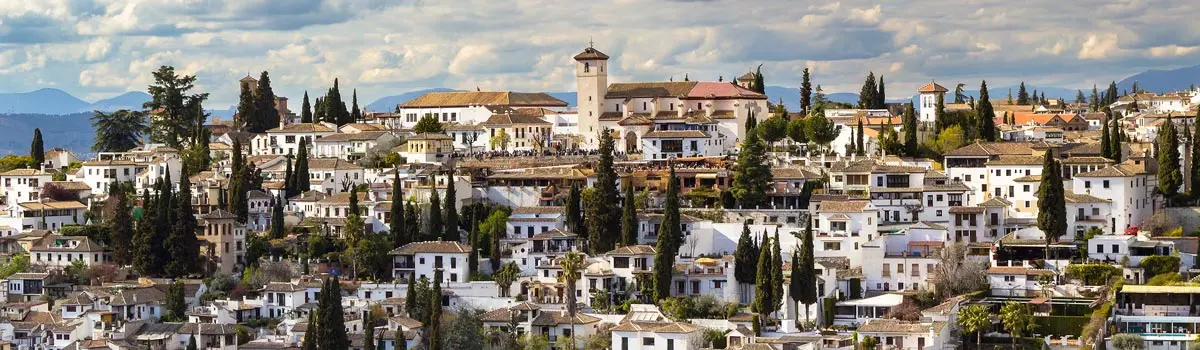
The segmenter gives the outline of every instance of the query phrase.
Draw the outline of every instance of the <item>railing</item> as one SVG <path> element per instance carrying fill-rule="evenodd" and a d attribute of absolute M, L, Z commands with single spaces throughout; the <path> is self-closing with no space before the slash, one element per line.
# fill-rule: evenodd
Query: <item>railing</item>
<path fill-rule="evenodd" d="M 394 268 L 401 269 L 415 269 L 415 264 L 411 262 L 397 262 L 395 263 L 394 264 Z"/>

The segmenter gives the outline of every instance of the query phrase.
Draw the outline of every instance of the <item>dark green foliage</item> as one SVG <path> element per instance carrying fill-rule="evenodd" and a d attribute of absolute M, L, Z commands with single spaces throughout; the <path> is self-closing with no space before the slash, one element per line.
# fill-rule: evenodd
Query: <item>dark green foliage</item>
<path fill-rule="evenodd" d="M 309 97 L 306 90 L 303 95 L 302 108 L 301 119 L 301 123 L 313 123 L 313 115 L 312 108 Z"/>
<path fill-rule="evenodd" d="M 802 240 L 800 249 L 798 253 L 800 278 L 799 293 L 799 301 L 806 305 L 810 305 L 816 302 L 818 297 L 815 268 L 814 239 L 812 231 L 812 220 L 808 220 L 806 229 L 801 239 Z M 794 275 L 792 279 L 797 279 Z"/>
<path fill-rule="evenodd" d="M 1190 150 L 1190 164 L 1189 174 L 1192 185 L 1191 195 L 1193 199 L 1200 198 L 1200 175 L 1200 148 L 1200 124 L 1196 124 L 1189 144 Z M 1200 118 L 1198 118 L 1194 120 L 1200 120 Z"/>
<path fill-rule="evenodd" d="M 333 123 L 339 126 L 352 122 L 350 114 L 340 94 L 339 81 L 335 78 L 333 86 L 328 91 L 319 104 L 323 112 L 323 121 Z"/>
<path fill-rule="evenodd" d="M 994 117 L 994 110 L 989 98 L 986 81 L 982 81 L 979 93 L 979 99 L 976 103 L 977 119 L 976 135 L 980 139 L 987 141 L 994 141 L 996 131 Z"/>
<path fill-rule="evenodd" d="M 197 350 L 197 345 L 196 340 L 194 335 L 189 335 L 189 340 L 187 345 L 186 350 Z"/>
<path fill-rule="evenodd" d="M 351 215 L 360 216 L 361 214 L 361 209 L 358 202 L 358 190 L 357 186 L 351 186 L 349 194 L 348 212 L 347 216 Z"/>
<path fill-rule="evenodd" d="M 258 266 L 260 258 L 268 254 L 269 245 L 265 238 L 261 236 L 256 232 L 248 232 L 246 235 L 246 245 L 247 245 L 245 257 L 246 263 L 250 266 Z"/>
<path fill-rule="evenodd" d="M 1122 162 L 1123 154 L 1123 149 L 1122 145 L 1123 137 L 1123 129 L 1118 117 L 1113 113 L 1109 107 L 1104 108 L 1106 114 L 1112 125 L 1109 138 L 1110 146 L 1110 155 L 1107 157 L 1118 163 Z"/>
<path fill-rule="evenodd" d="M 915 157 L 919 156 L 917 137 L 917 122 L 914 107 L 912 103 L 908 103 L 905 108 L 903 119 L 904 143 L 904 155 L 911 157 Z"/>
<path fill-rule="evenodd" d="M 441 236 L 445 240 L 455 242 L 461 242 L 459 227 L 459 217 L 457 211 L 457 201 L 456 190 L 454 184 L 454 173 L 452 169 L 447 175 L 447 187 L 444 204 L 444 222 L 443 220 L 444 231 Z"/>
<path fill-rule="evenodd" d="M 1037 227 L 1044 232 L 1047 246 L 1046 254 L 1049 253 L 1048 245 L 1053 241 L 1066 234 L 1067 227 L 1066 204 L 1060 163 L 1053 156 L 1049 149 L 1044 155 L 1042 178 L 1038 190 L 1038 208 Z"/>
<path fill-rule="evenodd" d="M 279 113 L 275 104 L 275 95 L 271 86 L 269 76 L 267 71 L 263 71 L 260 75 L 256 92 L 254 98 L 256 107 L 253 119 L 247 120 L 247 131 L 254 133 L 260 133 L 276 127 L 280 124 Z"/>
<path fill-rule="evenodd" d="M 772 294 L 774 290 L 773 286 L 772 264 L 773 264 L 770 246 L 770 238 L 764 235 L 762 244 L 759 250 L 756 272 L 754 299 L 751 305 L 753 311 L 760 314 L 768 314 L 774 311 L 773 303 L 774 297 Z"/>
<path fill-rule="evenodd" d="M 859 96 L 858 108 L 863 109 L 869 109 L 874 107 L 877 100 L 876 96 L 878 93 L 878 88 L 876 83 L 876 79 L 872 71 L 870 72 L 861 88 Z"/>
<path fill-rule="evenodd" d="M 376 321 L 372 312 L 366 312 L 363 321 L 364 335 L 363 350 L 375 350 L 376 348 L 377 338 L 375 333 Z"/>
<path fill-rule="evenodd" d="M 615 142 L 609 129 L 605 128 L 601 133 L 599 149 L 600 156 L 597 164 L 595 173 L 597 178 L 595 187 L 596 205 L 588 211 L 587 219 L 589 236 L 588 241 L 593 254 L 607 252 L 615 248 L 618 236 L 613 234 L 599 234 L 603 232 L 608 232 L 613 228 L 620 228 L 620 192 L 618 188 L 619 178 L 613 166 L 615 147 Z"/>
<path fill-rule="evenodd" d="M 340 283 L 334 278 L 327 278 L 318 297 L 317 313 L 316 317 L 318 329 L 314 330 L 310 328 L 306 332 L 306 337 L 311 334 L 316 336 L 316 349 L 349 350 L 349 344 L 345 324 L 343 309 L 341 302 L 342 298 Z"/>
<path fill-rule="evenodd" d="M 271 223 L 270 234 L 272 239 L 278 239 L 283 238 L 286 234 L 284 224 L 284 213 L 283 206 L 284 198 L 276 198 L 272 207 Z"/>
<path fill-rule="evenodd" d="M 808 118 L 798 118 L 788 122 L 786 132 L 789 139 L 799 144 L 805 144 L 809 142 L 805 133 L 805 120 Z"/>
<path fill-rule="evenodd" d="M 1123 273 L 1122 269 L 1112 265 L 1099 263 L 1093 264 L 1072 264 L 1066 267 L 1065 274 L 1068 278 L 1075 279 L 1080 279 L 1085 286 L 1091 286 L 1106 285 L 1115 279 L 1123 279 Z"/>
<path fill-rule="evenodd" d="M 676 175 L 674 165 L 671 164 L 667 189 L 665 196 L 664 214 L 659 235 L 657 239 L 655 261 L 653 270 L 655 291 L 654 300 L 658 301 L 669 298 L 675 258 L 682 243 L 682 237 L 679 208 L 679 181 Z"/>
<path fill-rule="evenodd" d="M 436 117 L 431 114 L 426 114 L 419 119 L 417 123 L 413 127 L 412 131 L 414 134 L 431 133 L 444 133 L 443 127 Z"/>
<path fill-rule="evenodd" d="M 303 339 L 303 343 L 302 350 L 316 350 L 318 336 L 316 335 L 319 325 L 315 321 L 315 316 L 316 312 L 310 312 L 308 318 L 306 330 L 306 333 Z"/>
<path fill-rule="evenodd" d="M 410 279 L 408 291 L 406 295 L 405 308 L 408 317 L 417 320 L 428 320 L 430 312 L 429 301 L 428 295 L 430 294 L 430 282 L 428 278 L 423 277 L 417 280 Z"/>
<path fill-rule="evenodd" d="M 406 241 L 413 242 L 421 240 L 421 227 L 420 210 L 416 204 L 410 202 L 405 206 L 404 229 L 408 236 Z"/>
<path fill-rule="evenodd" d="M 480 317 L 482 313 L 477 310 L 466 308 L 462 308 L 456 314 L 446 334 L 445 338 L 444 349 L 485 349 L 485 341 L 487 338 L 484 333 L 485 327 Z"/>
<path fill-rule="evenodd" d="M 363 117 L 358 105 L 357 98 L 357 90 L 353 88 L 352 93 L 352 105 L 350 113 L 351 120 L 355 123 L 362 121 Z"/>
<path fill-rule="evenodd" d="M 1100 143 L 1101 147 L 1101 155 L 1105 157 L 1111 157 L 1112 150 L 1113 144 L 1110 140 L 1109 134 L 1110 130 L 1108 120 L 1102 123 L 1101 134 L 1101 139 Z M 1110 118 L 1112 116 L 1107 116 Z"/>
<path fill-rule="evenodd" d="M 855 139 L 855 147 L 858 156 L 865 156 L 866 152 L 864 141 L 864 129 L 862 119 L 859 119 L 857 123 L 857 127 Z"/>
<path fill-rule="evenodd" d="M 314 110 L 313 111 L 313 122 L 321 122 L 326 121 L 326 112 L 324 108 L 323 99 L 322 97 L 317 97 L 313 106 Z"/>
<path fill-rule="evenodd" d="M 142 106 L 146 109 L 157 112 L 158 117 L 151 120 L 152 128 L 151 141 L 162 143 L 177 149 L 183 149 L 185 139 L 198 135 L 195 130 L 202 127 L 204 116 L 201 105 L 208 97 L 208 93 L 188 94 L 196 81 L 196 75 L 184 76 L 176 75 L 174 67 L 168 66 L 162 66 L 153 73 L 155 81 L 153 85 L 148 86 L 148 92 L 153 98 Z"/>
<path fill-rule="evenodd" d="M 161 243 L 155 236 L 154 226 L 156 211 L 148 189 L 145 189 L 142 195 L 142 215 L 137 221 L 137 225 L 131 245 L 132 249 L 132 264 L 135 270 L 142 274 L 150 274 L 156 272 L 156 268 L 162 267 L 160 266 L 155 252 L 160 251 Z"/>
<path fill-rule="evenodd" d="M 804 119 L 804 133 L 808 141 L 821 146 L 827 146 L 831 142 L 836 139 L 839 134 L 839 130 L 837 125 L 825 117 L 823 110 L 819 110 Z"/>
<path fill-rule="evenodd" d="M 939 133 L 955 124 L 957 124 L 947 119 L 945 108 L 944 99 L 940 93 L 937 95 L 934 113 L 935 125 L 935 133 Z"/>
<path fill-rule="evenodd" d="M 735 264 L 735 279 L 738 283 L 745 284 L 753 283 L 756 275 L 757 254 L 755 250 L 749 227 L 748 222 L 744 222 L 742 231 L 734 254 Z"/>
<path fill-rule="evenodd" d="M 396 168 L 394 173 L 390 211 L 389 232 L 392 236 L 394 247 L 400 247 L 410 242 L 410 235 L 405 224 L 406 222 L 406 211 L 404 207 L 404 197 L 400 182 L 398 168 Z"/>
<path fill-rule="evenodd" d="M 429 219 L 428 228 L 424 235 L 425 239 L 422 240 L 438 240 L 445 237 L 441 237 L 444 229 L 441 213 L 441 200 L 436 188 L 435 186 L 431 190 L 431 194 L 429 200 Z"/>
<path fill-rule="evenodd" d="M 251 86 L 244 83 L 240 85 L 239 102 L 235 121 L 239 123 L 248 131 L 253 130 L 254 124 L 258 114 L 257 108 L 259 107 Z M 261 130 L 256 132 L 262 132 Z"/>
<path fill-rule="evenodd" d="M 294 172 L 295 180 L 294 182 L 297 193 L 302 193 L 310 190 L 310 182 L 308 162 L 308 149 L 306 143 L 306 139 L 303 138 L 299 141 L 296 159 L 297 159 Z"/>
<path fill-rule="evenodd" d="M 783 276 L 782 267 L 783 263 L 781 251 L 778 228 L 773 239 L 772 252 L 771 277 L 773 282 L 771 286 L 771 305 L 773 309 L 777 309 L 782 305 L 784 296 Z"/>
<path fill-rule="evenodd" d="M 765 85 L 764 78 L 761 72 L 761 65 L 762 64 L 758 65 L 754 74 L 754 81 L 752 86 L 752 90 L 761 94 L 765 94 Z M 685 76 L 685 82 L 687 79 L 685 74 Z"/>
<path fill-rule="evenodd" d="M 1026 89 L 1024 82 L 1021 82 L 1018 89 L 1017 99 L 1016 104 L 1021 105 L 1029 105 L 1029 95 Z"/>
<path fill-rule="evenodd" d="M 1087 324 L 1091 318 L 1087 316 L 1034 316 L 1033 321 L 1036 331 L 1039 335 L 1048 335 L 1058 337 L 1068 336 L 1079 337 Z"/>
<path fill-rule="evenodd" d="M 90 119 L 95 133 L 95 142 L 90 150 L 98 152 L 125 152 L 137 147 L 140 142 L 143 133 L 148 131 L 145 114 L 141 111 L 120 110 L 110 113 L 96 111 Z"/>
<path fill-rule="evenodd" d="M 634 197 L 633 184 L 625 185 L 625 193 L 623 197 L 621 224 L 621 240 L 620 244 L 623 246 L 637 245 L 638 241 L 638 232 L 636 207 Z"/>
<path fill-rule="evenodd" d="M 802 82 L 800 88 L 800 112 L 805 115 L 806 115 L 810 112 L 811 106 L 812 88 L 809 69 L 807 67 L 803 70 L 802 77 Z"/>
<path fill-rule="evenodd" d="M 114 209 L 113 216 L 107 223 L 112 229 L 109 245 L 113 251 L 113 262 L 119 266 L 125 266 L 132 263 L 132 251 L 134 235 L 134 222 L 131 211 L 131 201 L 129 197 L 135 194 L 117 190 L 121 187 L 118 183 L 114 182 L 109 190 L 109 200 L 114 200 L 116 204 Z"/>
<path fill-rule="evenodd" d="M 247 176 L 249 166 L 246 163 L 246 158 L 243 154 L 240 142 L 235 140 L 232 153 L 231 176 L 229 183 L 229 195 L 228 210 L 238 217 L 238 222 L 245 223 L 249 215 L 249 211 L 247 193 L 249 190 L 249 180 Z"/>
<path fill-rule="evenodd" d="M 1157 184 L 1157 189 L 1170 203 L 1172 198 L 1176 196 L 1183 182 L 1180 164 L 1180 158 L 1178 134 L 1173 122 L 1172 118 L 1169 114 L 1166 121 L 1159 129 L 1156 141 L 1156 154 L 1158 163 Z"/>
<path fill-rule="evenodd" d="M 442 293 L 441 282 L 443 274 L 442 269 L 435 269 L 431 292 L 425 297 L 429 299 L 430 311 L 429 317 L 425 323 L 429 330 L 429 338 L 428 343 L 430 349 L 442 349 L 443 341 L 441 330 L 442 300 Z"/>
<path fill-rule="evenodd" d="M 875 98 L 872 108 L 877 109 L 881 109 L 886 108 L 886 93 L 884 80 L 883 75 L 880 75 L 878 82 L 878 88 Z M 861 149 L 861 144 L 859 148 Z"/>
<path fill-rule="evenodd" d="M 1139 265 L 1144 271 L 1144 276 L 1148 279 L 1165 274 L 1174 273 L 1178 273 L 1180 268 L 1180 258 L 1176 256 L 1157 255 L 1148 257 L 1142 259 Z"/>
<path fill-rule="evenodd" d="M 733 185 L 730 190 L 744 208 L 757 208 L 766 198 L 767 191 L 772 181 L 770 166 L 767 162 L 765 148 L 756 133 L 749 133 L 738 156 Z"/>
<path fill-rule="evenodd" d="M 586 227 L 583 216 L 582 200 L 580 190 L 577 185 L 572 184 L 565 205 L 565 217 L 567 229 L 583 238 L 587 238 Z"/>
<path fill-rule="evenodd" d="M 45 160 L 43 138 L 40 128 L 35 128 L 31 145 L 30 157 L 32 158 L 36 168 L 40 169 Z"/>
<path fill-rule="evenodd" d="M 188 177 L 182 176 L 179 182 L 179 192 L 175 201 L 176 207 L 171 223 L 172 229 L 165 243 L 169 252 L 170 260 L 166 268 L 167 276 L 182 277 L 195 270 L 199 260 L 199 243 L 196 237 L 196 230 L 199 224 L 193 213 L 191 203 L 191 187 Z"/>
<path fill-rule="evenodd" d="M 169 285 L 166 294 L 165 309 L 163 319 L 168 322 L 183 322 L 187 320 L 187 306 L 184 295 L 184 286 L 182 281 L 177 281 Z"/>

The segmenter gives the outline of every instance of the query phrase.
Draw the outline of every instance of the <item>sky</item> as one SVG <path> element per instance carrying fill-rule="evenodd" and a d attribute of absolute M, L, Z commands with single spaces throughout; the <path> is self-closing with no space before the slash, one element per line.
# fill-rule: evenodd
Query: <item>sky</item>
<path fill-rule="evenodd" d="M 345 97 L 356 87 L 362 106 L 383 96 L 432 87 L 525 91 L 574 91 L 572 56 L 593 41 L 596 48 L 611 56 L 609 82 L 662 81 L 687 75 L 693 80 L 729 79 L 761 64 L 767 85 L 797 86 L 805 66 L 826 92 L 857 92 L 869 70 L 884 76 L 891 99 L 909 95 L 932 78 L 948 86 L 961 81 L 973 89 L 984 78 L 994 87 L 1025 81 L 1030 85 L 1088 88 L 1150 69 L 1167 69 L 1200 63 L 1200 5 L 1193 1 L 893 0 L 889 1 L 707 0 L 464 0 L 442 1 L 416 0 L 4 0 L 0 2 L 0 92 L 23 92 L 45 87 L 58 88 L 89 101 L 147 89 L 153 69 L 166 64 L 199 78 L 198 90 L 212 93 L 208 108 L 224 108 L 237 102 L 238 78 L 269 70 L 275 92 L 298 103 L 303 91 L 321 95 L 338 77 Z"/>

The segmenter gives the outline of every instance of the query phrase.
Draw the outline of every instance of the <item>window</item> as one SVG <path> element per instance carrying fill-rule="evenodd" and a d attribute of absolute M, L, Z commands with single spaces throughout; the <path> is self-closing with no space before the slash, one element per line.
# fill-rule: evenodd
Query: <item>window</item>
<path fill-rule="evenodd" d="M 1084 181 L 1084 187 L 1087 188 L 1091 188 L 1091 186 L 1090 181 Z"/>
<path fill-rule="evenodd" d="M 642 341 L 643 346 L 654 346 L 655 344 L 655 339 L 651 337 L 644 337 Z"/>
<path fill-rule="evenodd" d="M 1102 185 L 1102 187 L 1106 189 L 1109 188 L 1110 188 L 1110 181 L 1108 180 L 1103 180 Z"/>
<path fill-rule="evenodd" d="M 1030 185 L 1023 185 L 1023 192 L 1027 192 L 1026 193 L 1030 192 Z"/>
<path fill-rule="evenodd" d="M 1096 252 L 1101 254 L 1104 253 L 1104 246 L 1101 244 L 1097 244 L 1096 247 Z"/>
<path fill-rule="evenodd" d="M 1015 276 L 1007 275 L 1009 276 L 1004 276 L 1004 281 L 1007 282 L 1014 282 L 1015 280 Z"/>
<path fill-rule="evenodd" d="M 1113 255 L 1114 254 L 1119 254 L 1120 252 L 1119 246 L 1116 244 L 1112 244 L 1111 246 Z"/>

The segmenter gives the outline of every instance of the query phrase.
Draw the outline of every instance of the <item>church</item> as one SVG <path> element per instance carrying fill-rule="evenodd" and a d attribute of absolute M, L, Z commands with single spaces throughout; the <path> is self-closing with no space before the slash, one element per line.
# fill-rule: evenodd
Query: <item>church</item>
<path fill-rule="evenodd" d="M 578 112 L 577 134 L 585 148 L 598 148 L 599 132 L 608 128 L 617 142 L 617 151 L 642 154 L 644 160 L 664 160 L 677 157 L 714 156 L 735 152 L 740 142 L 746 135 L 746 122 L 751 116 L 761 121 L 769 116 L 767 96 L 730 82 L 709 82 L 689 81 L 608 83 L 609 56 L 590 45 L 574 57 L 577 84 Z"/>

